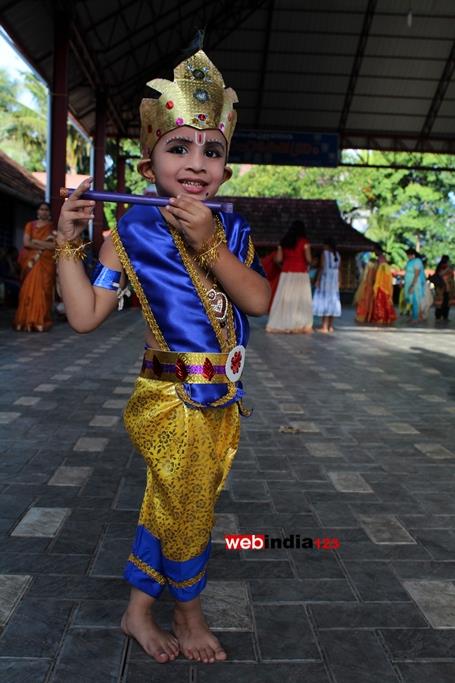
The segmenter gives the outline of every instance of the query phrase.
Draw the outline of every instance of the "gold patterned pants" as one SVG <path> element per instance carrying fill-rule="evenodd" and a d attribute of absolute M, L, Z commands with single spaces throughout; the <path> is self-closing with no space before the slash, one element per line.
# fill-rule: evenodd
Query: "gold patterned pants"
<path fill-rule="evenodd" d="M 207 580 L 206 572 L 210 551 L 210 536 L 214 521 L 214 507 L 229 471 L 238 446 L 240 427 L 238 404 L 232 404 L 224 408 L 210 408 L 196 409 L 188 407 L 177 397 L 174 383 L 139 377 L 124 413 L 125 426 L 134 445 L 147 463 L 147 482 L 136 535 L 124 575 L 133 586 L 157 598 L 166 585 L 177 600 L 184 601 L 191 600 L 203 590 Z"/>

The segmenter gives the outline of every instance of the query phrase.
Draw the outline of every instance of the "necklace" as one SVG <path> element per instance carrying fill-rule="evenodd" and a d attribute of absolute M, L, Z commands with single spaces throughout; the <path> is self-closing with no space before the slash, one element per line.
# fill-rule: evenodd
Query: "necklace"
<path fill-rule="evenodd" d="M 236 344 L 236 336 L 234 319 L 232 306 L 224 292 L 220 292 L 217 288 L 217 283 L 211 283 L 211 289 L 207 290 L 201 279 L 200 273 L 188 251 L 184 241 L 178 230 L 168 223 L 169 229 L 187 271 L 203 304 L 210 322 L 215 333 L 222 352 L 228 352 Z M 209 300 L 209 293 L 213 289 L 212 300 Z M 224 336 L 222 328 L 226 326 L 226 337 Z M 224 321 L 224 325 L 220 322 L 220 318 Z"/>
<path fill-rule="evenodd" d="M 211 285 L 210 289 L 206 289 L 206 293 L 209 304 L 217 320 L 222 328 L 226 327 L 228 314 L 229 302 L 225 293 L 218 288 L 218 284 L 215 277 L 211 283 L 209 276 L 209 272 L 208 268 L 205 273 L 205 278 Z M 171 233 L 178 233 L 178 229 L 173 225 L 171 221 L 167 220 L 168 227 L 171 229 Z M 188 248 L 184 236 L 180 235 L 182 242 L 186 248 Z"/>
<path fill-rule="evenodd" d="M 228 310 L 228 299 L 225 293 L 217 289 L 217 284 L 216 280 L 212 283 L 212 287 L 207 292 L 207 297 L 211 307 L 222 329 L 226 326 Z"/>

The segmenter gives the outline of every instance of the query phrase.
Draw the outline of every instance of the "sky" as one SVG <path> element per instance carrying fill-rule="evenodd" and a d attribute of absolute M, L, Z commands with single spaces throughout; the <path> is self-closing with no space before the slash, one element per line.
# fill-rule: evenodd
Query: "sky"
<path fill-rule="evenodd" d="M 14 48 L 10 44 L 3 29 L 0 29 L 0 45 L 1 63 L 4 68 L 9 72 L 11 76 L 15 77 L 19 76 L 19 71 L 31 71 L 31 70 L 26 61 L 20 57 Z"/>
<path fill-rule="evenodd" d="M 28 64 L 16 51 L 11 45 L 3 29 L 0 28 L 0 45 L 1 65 L 8 73 L 12 78 L 20 78 L 22 72 L 31 72 L 32 70 Z M 20 99 L 20 101 L 27 106 L 33 106 L 32 98 L 25 92 Z"/>

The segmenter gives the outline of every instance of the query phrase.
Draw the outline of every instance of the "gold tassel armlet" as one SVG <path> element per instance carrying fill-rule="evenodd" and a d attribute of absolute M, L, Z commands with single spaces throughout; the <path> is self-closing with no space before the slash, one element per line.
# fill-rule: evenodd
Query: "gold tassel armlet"
<path fill-rule="evenodd" d="M 66 242 L 61 246 L 56 245 L 54 256 L 54 260 L 57 261 L 62 258 L 64 258 L 76 261 L 79 260 L 85 260 L 86 258 L 85 248 L 92 243 L 90 242 L 85 242 L 81 240 L 74 240 Z"/>

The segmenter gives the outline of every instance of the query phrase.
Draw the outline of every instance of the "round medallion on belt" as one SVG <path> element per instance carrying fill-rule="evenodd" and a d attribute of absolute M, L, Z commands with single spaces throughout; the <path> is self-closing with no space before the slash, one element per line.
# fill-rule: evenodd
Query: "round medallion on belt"
<path fill-rule="evenodd" d="M 234 382 L 239 380 L 242 374 L 245 361 L 246 350 L 243 345 L 238 345 L 232 349 L 228 356 L 225 367 L 225 373 L 227 377 L 230 381 Z"/>

